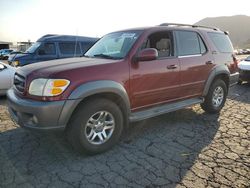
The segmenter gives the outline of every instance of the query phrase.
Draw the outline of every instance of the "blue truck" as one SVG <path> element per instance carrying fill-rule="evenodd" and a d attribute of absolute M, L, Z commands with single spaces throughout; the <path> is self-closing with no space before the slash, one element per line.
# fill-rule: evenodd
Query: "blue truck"
<path fill-rule="evenodd" d="M 84 54 L 98 39 L 98 38 L 85 37 L 81 36 L 61 35 L 52 35 L 48 34 L 40 38 L 40 39 L 24 52 L 20 53 L 16 53 L 9 56 L 8 61 L 9 64 L 15 67 L 23 66 L 26 65 L 38 62 L 51 60 L 56 59 L 74 57 L 78 57 Z"/>

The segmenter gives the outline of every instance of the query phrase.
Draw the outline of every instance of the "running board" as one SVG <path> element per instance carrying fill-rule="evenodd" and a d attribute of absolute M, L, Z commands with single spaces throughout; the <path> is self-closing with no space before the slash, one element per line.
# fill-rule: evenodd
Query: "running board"
<path fill-rule="evenodd" d="M 146 119 L 160 115 L 174 111 L 190 106 L 196 104 L 201 103 L 205 100 L 202 98 L 191 98 L 193 99 L 189 99 L 178 102 L 176 102 L 168 104 L 161 105 L 156 107 L 140 111 L 132 113 L 131 114 L 129 118 L 129 121 L 132 122 L 140 121 Z"/>

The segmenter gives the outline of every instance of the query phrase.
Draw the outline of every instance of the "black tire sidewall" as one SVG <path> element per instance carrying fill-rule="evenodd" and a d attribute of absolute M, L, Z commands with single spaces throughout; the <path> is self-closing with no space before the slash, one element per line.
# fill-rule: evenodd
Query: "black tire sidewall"
<path fill-rule="evenodd" d="M 113 146 L 119 139 L 123 130 L 123 118 L 122 113 L 120 109 L 116 104 L 109 100 L 105 99 L 95 99 L 82 104 L 74 115 L 72 119 L 70 127 L 71 131 L 71 140 L 73 139 L 74 143 L 73 146 L 75 145 L 77 150 L 79 150 L 86 153 L 93 154 L 103 152 L 107 150 Z M 86 124 L 90 117 L 99 111 L 106 111 L 110 113 L 114 117 L 115 123 L 115 127 L 111 137 L 104 143 L 100 145 L 91 144 L 87 139 L 85 136 L 85 130 Z"/>
<path fill-rule="evenodd" d="M 220 79 L 216 80 L 215 80 L 211 86 L 207 95 L 205 98 L 205 99 L 204 103 L 201 104 L 202 108 L 207 112 L 212 113 L 218 113 L 223 107 L 225 103 L 228 91 L 227 87 L 224 81 Z M 213 97 L 214 90 L 219 86 L 222 87 L 223 91 L 224 94 L 222 104 L 221 102 L 220 106 L 216 107 L 214 106 L 212 101 Z"/>

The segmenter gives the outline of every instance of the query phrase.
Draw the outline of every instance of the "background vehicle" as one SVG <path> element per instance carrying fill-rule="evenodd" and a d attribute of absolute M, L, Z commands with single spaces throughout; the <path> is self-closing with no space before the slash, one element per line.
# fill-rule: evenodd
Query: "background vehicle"
<path fill-rule="evenodd" d="M 78 36 L 60 35 L 46 35 L 42 37 L 35 43 L 25 52 L 20 54 L 14 54 L 9 57 L 8 62 L 10 65 L 15 66 L 22 66 L 33 63 L 50 60 L 55 59 L 65 58 L 72 57 L 78 57 L 82 55 L 98 40 L 97 38 L 83 37 Z"/>
<path fill-rule="evenodd" d="M 9 56 L 8 55 L 12 52 L 14 51 L 10 49 L 3 49 L 1 50 L 0 51 L 0 59 L 5 60 L 7 60 Z"/>
<path fill-rule="evenodd" d="M 0 63 L 0 96 L 3 95 L 5 95 L 7 90 L 11 88 L 13 84 L 14 76 L 16 69 L 17 68 L 12 67 L 1 62 Z"/>
<path fill-rule="evenodd" d="M 239 74 L 240 72 L 239 79 L 238 83 L 240 84 L 244 81 L 245 81 L 249 82 L 250 80 L 250 56 L 249 56 L 244 60 L 240 61 L 238 65 L 239 69 Z"/>
<path fill-rule="evenodd" d="M 69 141 L 79 152 L 98 153 L 108 150 L 118 141 L 123 131 L 127 127 L 129 122 L 139 121 L 148 118 L 183 108 L 195 104 L 201 104 L 202 109 L 209 113 L 218 113 L 224 105 L 230 85 L 237 83 L 239 74 L 236 70 L 237 61 L 233 54 L 233 48 L 227 33 L 214 28 L 205 28 L 200 26 L 177 24 L 162 24 L 161 26 L 144 28 L 138 28 L 111 33 L 104 36 L 85 53 L 84 57 L 44 62 L 19 68 L 15 75 L 15 87 L 8 91 L 9 111 L 13 119 L 22 126 L 30 129 L 43 130 L 61 129 L 66 131 Z"/>

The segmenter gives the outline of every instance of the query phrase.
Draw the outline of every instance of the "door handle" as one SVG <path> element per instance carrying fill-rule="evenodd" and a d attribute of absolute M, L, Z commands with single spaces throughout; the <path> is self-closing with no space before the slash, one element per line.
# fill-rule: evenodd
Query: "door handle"
<path fill-rule="evenodd" d="M 169 65 L 168 64 L 167 69 L 175 69 L 179 66 L 175 65 Z"/>
<path fill-rule="evenodd" d="M 213 61 L 209 60 L 210 61 L 206 61 L 206 63 L 204 64 L 209 65 L 213 64 Z"/>

